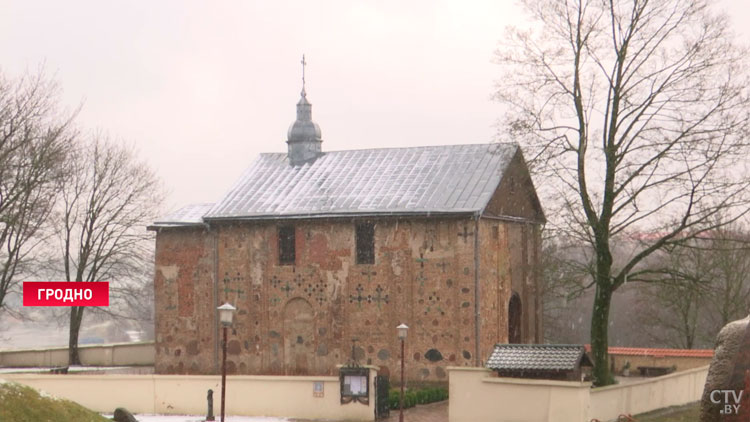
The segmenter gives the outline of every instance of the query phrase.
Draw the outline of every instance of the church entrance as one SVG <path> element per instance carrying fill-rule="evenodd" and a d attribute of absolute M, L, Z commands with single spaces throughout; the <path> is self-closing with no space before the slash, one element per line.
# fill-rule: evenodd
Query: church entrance
<path fill-rule="evenodd" d="M 311 360 L 314 355 L 314 314 L 312 306 L 304 299 L 300 298 L 296 298 L 289 301 L 284 310 L 283 340 L 284 348 L 284 373 L 287 375 L 306 375 L 310 373 L 310 369 Z"/>
<path fill-rule="evenodd" d="M 515 344 L 522 343 L 521 326 L 522 306 L 520 297 L 517 292 L 513 292 L 508 307 L 508 343 Z"/>

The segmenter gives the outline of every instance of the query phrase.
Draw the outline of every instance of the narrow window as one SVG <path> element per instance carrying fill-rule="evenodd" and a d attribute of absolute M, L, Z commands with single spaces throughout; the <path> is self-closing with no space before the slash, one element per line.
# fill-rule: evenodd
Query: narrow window
<path fill-rule="evenodd" d="M 356 250 L 357 258 L 356 260 L 357 264 L 374 264 L 374 224 L 369 222 L 365 223 L 356 223 Z"/>
<path fill-rule="evenodd" d="M 279 244 L 279 261 L 280 265 L 295 265 L 295 231 L 294 226 L 280 226 L 278 230 Z"/>

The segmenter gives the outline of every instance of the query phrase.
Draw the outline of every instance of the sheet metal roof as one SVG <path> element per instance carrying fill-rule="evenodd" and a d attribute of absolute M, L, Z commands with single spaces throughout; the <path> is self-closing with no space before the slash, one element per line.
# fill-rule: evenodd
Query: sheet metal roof
<path fill-rule="evenodd" d="M 154 223 L 154 226 L 161 226 L 159 227 L 177 225 L 181 226 L 188 225 L 196 225 L 203 224 L 202 217 L 213 207 L 214 203 L 199 203 L 185 206 L 161 218 Z"/>
<path fill-rule="evenodd" d="M 592 366 L 591 361 L 585 353 L 584 345 L 547 345 L 525 344 L 497 344 L 487 362 L 486 367 L 494 370 L 517 371 L 557 371 L 574 370 L 578 368 L 579 364 L 583 365 Z"/>
<path fill-rule="evenodd" d="M 513 143 L 499 144 L 484 144 L 374 149 L 326 152 L 316 159 L 302 165 L 291 166 L 285 153 L 261 154 L 229 192 L 204 215 L 204 219 L 282 218 L 287 217 L 320 217 L 363 214 L 382 215 L 445 213 L 479 213 L 485 208 L 519 146 Z"/>

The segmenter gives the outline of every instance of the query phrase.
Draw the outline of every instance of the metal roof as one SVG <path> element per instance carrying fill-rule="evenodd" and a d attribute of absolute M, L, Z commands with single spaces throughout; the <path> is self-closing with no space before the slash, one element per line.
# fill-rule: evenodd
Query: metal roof
<path fill-rule="evenodd" d="M 161 218 L 154 222 L 153 226 L 164 227 L 173 226 L 196 225 L 203 224 L 202 217 L 211 209 L 214 204 L 212 203 L 199 203 L 185 206 Z"/>
<path fill-rule="evenodd" d="M 493 370 L 510 371 L 556 371 L 575 370 L 580 365 L 593 366 L 584 349 L 584 345 L 548 345 L 526 344 L 497 344 L 487 362 L 486 367 Z"/>
<path fill-rule="evenodd" d="M 300 165 L 290 165 L 286 153 L 261 154 L 228 193 L 203 216 L 204 220 L 219 219 L 285 218 L 302 217 L 306 218 L 354 215 L 401 215 L 455 213 L 481 213 L 497 188 L 508 165 L 519 148 L 515 143 L 480 144 L 356 150 L 325 152 L 315 159 Z"/>

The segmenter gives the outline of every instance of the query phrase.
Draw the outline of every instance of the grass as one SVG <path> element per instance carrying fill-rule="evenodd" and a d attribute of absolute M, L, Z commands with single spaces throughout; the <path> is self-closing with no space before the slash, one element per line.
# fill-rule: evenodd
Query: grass
<path fill-rule="evenodd" d="M 53 397 L 40 392 L 32 388 L 15 383 L 0 380 L 0 421 L 27 422 L 110 422 L 112 421 L 76 403 L 66 400 Z"/>
<path fill-rule="evenodd" d="M 700 410 L 700 402 L 696 402 L 682 406 L 677 406 L 659 410 L 635 416 L 635 420 L 639 422 L 691 422 L 699 420 Z"/>

